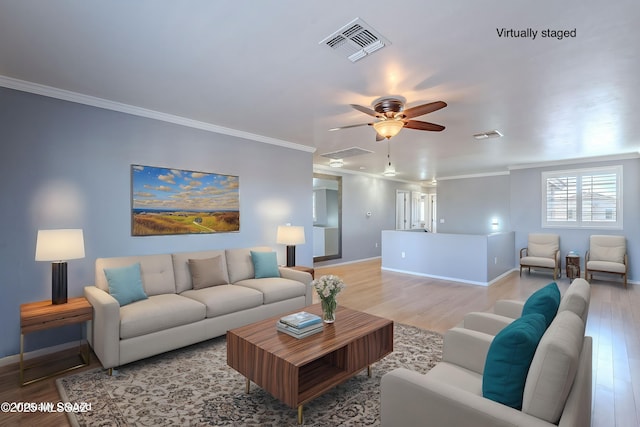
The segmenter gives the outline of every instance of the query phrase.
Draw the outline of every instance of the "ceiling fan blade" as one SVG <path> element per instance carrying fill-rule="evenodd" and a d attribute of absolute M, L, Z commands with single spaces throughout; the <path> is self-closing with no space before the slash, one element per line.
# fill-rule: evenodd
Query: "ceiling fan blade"
<path fill-rule="evenodd" d="M 434 131 L 438 132 L 444 130 L 445 128 L 444 126 L 432 123 L 420 121 L 413 120 L 409 120 L 405 122 L 405 128 L 415 129 L 417 130 Z"/>
<path fill-rule="evenodd" d="M 350 125 L 339 127 L 329 129 L 329 131 L 334 131 L 351 128 L 364 126 L 371 125 L 373 124 L 371 123 L 364 123 L 360 124 Z"/>
<path fill-rule="evenodd" d="M 379 117 L 380 115 L 375 111 L 369 108 L 362 106 L 354 104 L 350 104 L 351 107 L 359 111 L 374 117 Z"/>
<path fill-rule="evenodd" d="M 430 103 L 421 105 L 404 110 L 401 114 L 405 118 L 411 118 L 416 117 L 436 111 L 443 108 L 447 106 L 446 102 L 440 101 Z"/>

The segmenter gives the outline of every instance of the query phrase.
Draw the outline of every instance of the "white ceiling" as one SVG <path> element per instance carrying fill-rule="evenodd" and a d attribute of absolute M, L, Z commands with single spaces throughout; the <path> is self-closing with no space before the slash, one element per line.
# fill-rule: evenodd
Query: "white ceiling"
<path fill-rule="evenodd" d="M 402 95 L 409 107 L 438 100 L 448 102 L 447 108 L 415 119 L 446 125 L 443 133 L 404 129 L 391 142 L 391 158 L 400 179 L 415 181 L 463 175 L 504 172 L 513 165 L 640 152 L 640 50 L 640 3 L 636 0 L 538 0 L 376 1 L 368 0 L 278 1 L 164 0 L 55 0 L 0 0 L 0 70 L 5 87 L 22 80 L 257 135 L 273 140 L 315 148 L 314 164 L 329 164 L 321 154 L 356 146 L 376 153 L 344 159 L 346 169 L 381 175 L 387 160 L 387 143 L 376 143 L 374 130 L 368 126 L 329 132 L 330 128 L 371 121 L 368 116 L 348 106 L 352 103 L 370 107 L 373 100 L 386 95 Z M 358 16 L 390 40 L 392 44 L 354 64 L 319 42 Z M 498 37 L 499 28 L 538 30 L 536 39 Z M 541 37 L 544 29 L 576 30 L 576 37 L 561 40 Z M 504 134 L 504 138 L 476 141 L 471 134 L 495 129 Z"/>

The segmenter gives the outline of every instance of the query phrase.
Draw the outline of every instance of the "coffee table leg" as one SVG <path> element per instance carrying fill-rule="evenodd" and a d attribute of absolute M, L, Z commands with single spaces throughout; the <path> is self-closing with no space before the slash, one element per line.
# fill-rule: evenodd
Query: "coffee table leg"
<path fill-rule="evenodd" d="M 367 374 L 369 378 L 372 376 L 372 370 L 371 365 L 368 365 L 367 368 Z"/>
<path fill-rule="evenodd" d="M 298 425 L 302 425 L 303 423 L 303 405 L 299 405 L 298 408 Z"/>
<path fill-rule="evenodd" d="M 248 378 L 246 378 L 246 386 L 245 390 L 248 395 L 250 391 L 250 379 Z"/>

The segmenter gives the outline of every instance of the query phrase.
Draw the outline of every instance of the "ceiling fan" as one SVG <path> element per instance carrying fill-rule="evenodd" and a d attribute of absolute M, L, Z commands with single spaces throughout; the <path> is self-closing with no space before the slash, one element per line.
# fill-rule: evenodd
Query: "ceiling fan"
<path fill-rule="evenodd" d="M 376 122 L 351 125 L 330 129 L 331 131 L 367 125 L 375 127 L 376 133 L 376 141 L 380 141 L 384 139 L 389 139 L 398 134 L 402 128 L 407 128 L 426 131 L 434 131 L 438 132 L 444 130 L 444 126 L 432 123 L 410 119 L 439 110 L 447 106 L 446 102 L 438 101 L 429 103 L 413 107 L 406 110 L 404 108 L 405 100 L 399 97 L 382 97 L 373 102 L 373 110 L 369 108 L 354 104 L 350 104 L 352 108 L 369 115 L 380 119 Z"/>

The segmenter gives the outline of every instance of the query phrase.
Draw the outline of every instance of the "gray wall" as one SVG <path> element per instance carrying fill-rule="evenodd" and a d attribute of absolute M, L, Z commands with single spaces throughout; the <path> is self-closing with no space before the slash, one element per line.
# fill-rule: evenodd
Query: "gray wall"
<path fill-rule="evenodd" d="M 437 232 L 442 233 L 485 234 L 501 231 L 511 231 L 510 212 L 510 204 L 514 201 L 509 199 L 510 189 L 510 180 L 508 175 L 499 175 L 477 178 L 469 178 L 446 180 L 439 180 L 437 191 Z M 498 221 L 498 227 L 492 226 L 492 221 L 495 217 Z"/>
<path fill-rule="evenodd" d="M 69 297 L 80 296 L 84 286 L 94 282 L 94 260 L 99 257 L 176 252 L 261 245 L 273 246 L 278 252 L 280 261 L 284 262 L 284 247 L 276 244 L 277 225 L 288 223 L 305 226 L 307 244 L 297 246 L 297 259 L 301 265 L 312 265 L 312 153 L 237 138 L 7 89 L 0 88 L 0 138 L 2 149 L 0 176 L 2 182 L 0 264 L 2 273 L 0 323 L 2 327 L 0 358 L 19 353 L 19 306 L 23 303 L 51 298 L 51 264 L 34 260 L 37 229 L 52 228 L 84 228 L 86 258 L 69 261 Z M 150 237 L 132 237 L 130 231 L 130 164 L 139 164 L 236 175 L 240 176 L 240 203 L 241 227 L 239 233 Z M 26 339 L 27 351 L 79 339 L 80 328 L 71 327 L 27 335 Z"/>
<path fill-rule="evenodd" d="M 589 236 L 593 234 L 618 234 L 626 236 L 629 261 L 629 280 L 640 281 L 640 191 L 640 159 L 615 160 L 512 170 L 509 175 L 504 175 L 472 178 L 441 180 L 438 185 L 438 218 L 445 218 L 445 223 L 438 223 L 438 232 L 451 233 L 485 233 L 493 231 L 490 222 L 493 217 L 499 218 L 500 223 L 498 231 L 515 231 L 515 268 L 517 264 L 519 249 L 527 246 L 527 237 L 529 233 L 554 233 L 560 236 L 562 264 L 564 272 L 565 254 L 573 249 L 581 254 L 582 274 L 584 274 L 584 256 L 588 248 Z M 542 228 L 541 183 L 541 171 L 577 169 L 613 165 L 622 164 L 624 169 L 623 182 L 623 230 L 574 229 L 564 228 Z"/>
<path fill-rule="evenodd" d="M 627 251 L 629 258 L 629 280 L 640 281 L 640 159 L 631 159 L 591 163 L 584 163 L 550 167 L 515 170 L 511 171 L 511 220 L 516 234 L 515 238 L 516 250 L 527 246 L 527 239 L 528 233 L 542 232 L 559 234 L 560 240 L 562 264 L 564 275 L 565 254 L 573 249 L 581 255 L 581 272 L 584 276 L 584 259 L 589 243 L 589 236 L 593 234 L 606 234 L 625 235 L 627 240 Z M 545 171 L 577 169 L 612 165 L 623 164 L 623 230 L 615 230 L 552 228 L 542 228 L 541 187 L 541 173 Z"/>

